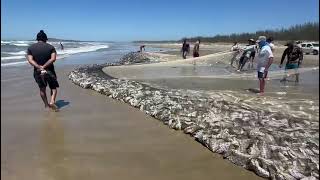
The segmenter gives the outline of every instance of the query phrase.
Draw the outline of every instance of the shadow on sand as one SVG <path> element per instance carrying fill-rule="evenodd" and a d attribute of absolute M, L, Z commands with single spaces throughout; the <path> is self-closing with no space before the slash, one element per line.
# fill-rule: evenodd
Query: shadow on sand
<path fill-rule="evenodd" d="M 259 89 L 251 88 L 247 89 L 244 89 L 247 91 L 253 93 L 259 93 L 261 91 Z"/>
<path fill-rule="evenodd" d="M 59 100 L 57 101 L 56 102 L 57 107 L 58 105 L 58 109 L 60 109 L 70 104 L 70 102 L 63 100 Z"/>

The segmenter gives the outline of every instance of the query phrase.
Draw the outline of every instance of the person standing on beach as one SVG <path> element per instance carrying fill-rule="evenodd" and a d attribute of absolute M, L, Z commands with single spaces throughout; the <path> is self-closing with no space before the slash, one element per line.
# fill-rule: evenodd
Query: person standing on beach
<path fill-rule="evenodd" d="M 266 40 L 272 51 L 274 52 L 275 49 L 275 45 L 273 43 L 273 37 L 268 37 L 267 40 Z"/>
<path fill-rule="evenodd" d="M 250 55 L 249 59 L 249 63 L 248 67 L 249 69 L 253 69 L 253 64 L 257 50 L 258 49 L 256 45 L 256 44 L 253 39 L 249 39 L 252 41 L 252 45 L 250 46 L 253 46 L 253 51 L 252 49 Z"/>
<path fill-rule="evenodd" d="M 285 82 L 287 77 L 290 76 L 289 72 L 287 71 L 294 70 L 294 73 L 292 74 L 295 74 L 296 78 L 295 82 L 298 83 L 299 81 L 299 76 L 298 69 L 301 64 L 303 60 L 303 52 L 301 48 L 297 45 L 294 45 L 293 42 L 291 42 L 287 44 L 288 47 L 284 50 L 279 67 L 282 68 L 282 65 L 286 56 L 287 56 L 287 60 L 285 68 L 285 74 L 283 78 L 282 80 L 281 78 L 281 82 Z"/>
<path fill-rule="evenodd" d="M 34 71 L 33 75 L 35 80 L 39 87 L 40 91 L 40 95 L 46 108 L 50 108 L 57 111 L 58 108 L 55 103 L 57 94 L 57 89 L 59 86 L 56 75 L 53 63 L 56 61 L 56 51 L 54 47 L 50 44 L 46 43 L 48 39 L 46 35 L 42 29 L 38 34 L 36 39 L 38 42 L 28 47 L 27 54 L 27 58 L 29 63 L 34 67 Z M 49 104 L 46 93 L 46 88 L 47 84 L 51 90 L 51 97 Z"/>
<path fill-rule="evenodd" d="M 230 65 L 233 67 L 234 67 L 233 64 L 240 52 L 240 48 L 238 44 L 238 42 L 234 42 L 233 46 L 231 48 L 231 52 L 234 52 L 233 55 L 232 59 L 231 57 L 231 61 Z"/>
<path fill-rule="evenodd" d="M 194 59 L 195 57 L 199 57 L 199 53 L 200 39 L 198 39 L 195 44 L 194 46 L 193 53 L 193 54 Z"/>
<path fill-rule="evenodd" d="M 142 53 L 144 49 L 145 52 L 145 45 L 141 45 L 140 48 L 140 52 Z"/>
<path fill-rule="evenodd" d="M 188 44 L 186 39 L 184 39 L 183 44 L 181 50 L 183 59 L 186 59 L 186 57 L 190 50 L 190 45 Z"/>
<path fill-rule="evenodd" d="M 64 50 L 64 47 L 60 41 L 61 50 Z"/>
<path fill-rule="evenodd" d="M 237 71 L 241 71 L 245 65 L 247 61 L 253 57 L 254 59 L 256 49 L 255 46 L 255 41 L 253 39 L 249 39 L 248 41 L 249 43 L 243 50 L 242 48 L 243 52 L 243 53 L 241 57 L 240 58 L 238 69 Z"/>
<path fill-rule="evenodd" d="M 274 56 L 270 47 L 267 43 L 266 41 L 266 37 L 264 36 L 260 36 L 257 42 L 259 42 L 258 43 L 260 50 L 258 54 L 257 66 L 258 80 L 259 78 L 260 95 L 262 95 L 264 94 L 265 84 L 265 80 L 267 77 L 269 68 L 271 65 L 273 61 L 273 58 Z"/>

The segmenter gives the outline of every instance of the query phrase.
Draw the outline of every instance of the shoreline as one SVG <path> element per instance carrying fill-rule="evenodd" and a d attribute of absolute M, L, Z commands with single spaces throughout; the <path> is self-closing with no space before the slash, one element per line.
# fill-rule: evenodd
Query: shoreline
<path fill-rule="evenodd" d="M 317 136 L 306 138 L 307 134 L 320 133 L 315 129 L 309 127 L 311 122 L 313 127 L 318 127 L 320 123 L 315 120 L 310 121 L 309 117 L 282 113 L 278 113 L 272 110 L 265 110 L 257 108 L 248 107 L 247 102 L 243 104 L 235 101 L 224 99 L 231 94 L 219 93 L 215 93 L 209 98 L 199 94 L 198 91 L 174 90 L 168 90 L 158 89 L 140 82 L 122 79 L 106 79 L 99 76 L 97 72 L 101 73 L 102 69 L 107 66 L 116 66 L 120 64 L 107 64 L 103 65 L 86 66 L 72 71 L 69 75 L 70 80 L 74 83 L 86 89 L 92 89 L 100 93 L 129 104 L 139 109 L 149 115 L 158 119 L 171 128 L 183 131 L 192 136 L 198 141 L 213 152 L 221 154 L 230 161 L 249 170 L 253 171 L 258 175 L 265 178 L 278 178 L 282 179 L 312 177 L 319 177 L 317 171 L 320 163 L 314 160 L 318 158 L 319 146 L 313 139 Z M 298 157 L 303 163 L 306 159 L 314 163 L 309 165 L 312 171 L 305 171 L 301 165 L 299 167 L 291 164 Z M 301 131 L 302 129 L 296 127 L 303 127 L 304 131 L 299 135 L 300 141 L 297 141 L 296 137 L 289 134 L 293 131 Z M 314 149 L 306 147 L 303 143 L 311 139 Z M 280 138 L 285 137 L 291 139 L 285 141 Z M 302 151 L 311 152 L 304 156 Z M 283 155 L 291 152 L 291 156 Z M 292 160 L 288 164 L 288 158 Z M 240 139 L 233 139 L 240 136 Z M 280 132 L 275 134 L 272 132 Z"/>

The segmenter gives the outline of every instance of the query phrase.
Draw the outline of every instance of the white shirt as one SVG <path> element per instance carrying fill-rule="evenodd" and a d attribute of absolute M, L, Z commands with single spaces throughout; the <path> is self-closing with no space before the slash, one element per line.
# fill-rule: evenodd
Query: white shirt
<path fill-rule="evenodd" d="M 237 44 L 231 47 L 231 51 L 235 51 L 239 50 L 239 45 Z"/>
<path fill-rule="evenodd" d="M 251 50 L 249 51 L 256 50 L 256 45 L 247 45 L 242 48 L 245 52 L 245 50 Z"/>
<path fill-rule="evenodd" d="M 269 43 L 269 45 L 272 51 L 273 52 L 275 48 L 275 45 L 273 43 Z"/>
<path fill-rule="evenodd" d="M 248 45 L 244 47 L 241 49 L 247 53 L 245 54 L 249 59 L 251 52 L 255 52 L 256 50 L 256 45 Z"/>
<path fill-rule="evenodd" d="M 266 68 L 267 64 L 268 66 L 269 58 L 274 57 L 274 56 L 272 52 L 271 47 L 268 45 L 264 45 L 266 46 L 263 46 L 259 52 L 258 56 L 257 65 L 257 69 L 259 72 L 261 68 Z"/>

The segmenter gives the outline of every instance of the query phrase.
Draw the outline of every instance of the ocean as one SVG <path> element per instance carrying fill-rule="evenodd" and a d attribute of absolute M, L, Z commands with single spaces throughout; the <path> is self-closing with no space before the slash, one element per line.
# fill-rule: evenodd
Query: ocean
<path fill-rule="evenodd" d="M 103 63 L 111 61 L 117 61 L 120 56 L 126 53 L 139 50 L 138 45 L 128 42 L 121 43 L 117 42 L 77 42 L 61 41 L 62 45 L 64 46 L 64 50 L 62 50 L 60 45 L 60 41 L 54 41 L 52 42 L 48 41 L 48 43 L 52 45 L 56 48 L 57 54 L 57 59 L 64 59 L 69 56 L 68 61 L 62 63 L 81 64 L 86 64 Z M 1 40 L 1 67 L 27 65 L 26 53 L 27 49 L 31 44 L 36 43 L 36 41 L 8 40 Z M 146 51 L 156 51 L 161 50 L 158 48 L 150 48 L 146 47 Z M 82 58 L 81 61 L 75 59 L 83 57 L 84 53 L 87 58 Z M 164 50 L 164 48 L 161 49 Z"/>
<path fill-rule="evenodd" d="M 1 67 L 6 66 L 13 66 L 22 65 L 27 63 L 26 57 L 26 53 L 27 49 L 31 44 L 36 43 L 36 41 L 5 41 L 1 40 Z M 93 52 L 99 50 L 105 50 L 111 47 L 109 43 L 91 42 L 65 42 L 61 41 L 64 47 L 63 51 L 60 46 L 60 42 L 47 42 L 52 45 L 56 48 L 58 57 L 56 58 L 61 59 L 67 57 L 74 54 L 84 53 L 89 52 Z"/>

